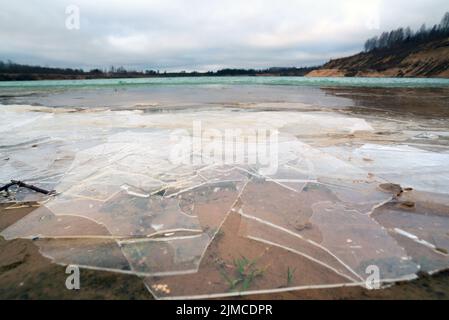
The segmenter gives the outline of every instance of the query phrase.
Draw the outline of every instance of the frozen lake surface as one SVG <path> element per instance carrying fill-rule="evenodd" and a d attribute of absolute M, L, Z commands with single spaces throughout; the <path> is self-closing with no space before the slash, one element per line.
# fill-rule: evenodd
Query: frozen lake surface
<path fill-rule="evenodd" d="M 419 272 L 432 273 L 449 267 L 449 85 L 446 80 L 396 79 L 384 80 L 330 79 L 314 80 L 294 79 L 175 79 L 61 82 L 0 83 L 0 184 L 18 180 L 49 190 L 56 190 L 56 195 L 46 196 L 21 188 L 12 188 L 0 198 L 14 207 L 23 202 L 38 201 L 41 206 L 2 232 L 2 237 L 34 239 L 42 254 L 57 263 L 138 275 L 156 298 L 205 297 L 351 285 L 382 285 L 394 281 L 415 278 Z"/>

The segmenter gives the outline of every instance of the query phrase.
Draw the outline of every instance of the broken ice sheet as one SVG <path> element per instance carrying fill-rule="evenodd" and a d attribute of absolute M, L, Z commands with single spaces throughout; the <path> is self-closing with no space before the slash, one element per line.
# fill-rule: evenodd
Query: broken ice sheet
<path fill-rule="evenodd" d="M 406 145 L 384 145 L 366 144 L 356 149 L 340 148 L 327 148 L 326 152 L 332 153 L 341 158 L 347 159 L 349 163 L 375 175 L 381 178 L 401 185 L 404 187 L 412 187 L 418 190 L 437 193 L 449 194 L 449 153 L 428 151 Z"/>
<path fill-rule="evenodd" d="M 120 186 L 122 184 L 128 184 L 140 188 L 151 188 L 154 184 L 163 183 L 153 176 L 160 174 L 162 167 L 166 169 L 175 167 L 169 161 L 170 144 L 168 140 L 169 133 L 162 134 L 158 131 L 151 134 L 147 132 L 124 132 L 111 135 L 106 142 L 77 152 L 76 156 L 70 168 L 66 174 L 65 179 L 59 186 L 59 191 L 65 191 L 75 184 L 82 184 L 89 178 L 94 184 L 96 179 L 100 179 L 99 183 L 103 183 Z M 110 177 L 109 181 L 104 181 L 104 176 Z"/>
<path fill-rule="evenodd" d="M 313 213 L 312 209 L 312 205 L 318 202 L 338 199 L 328 189 L 317 184 L 310 183 L 299 193 L 272 181 L 255 180 L 253 179 L 247 185 L 240 198 L 240 204 L 239 213 L 246 217 L 252 217 L 296 233 L 303 235 L 304 237 L 318 242 L 321 238 L 320 232 L 318 228 L 303 228 L 310 222 L 309 220 Z"/>
<path fill-rule="evenodd" d="M 191 190 L 184 192 L 177 196 L 183 211 L 198 218 L 200 224 L 203 231 L 213 237 L 220 227 L 229 212 L 237 201 L 247 182 L 248 181 L 239 181 L 235 182 L 229 181 L 224 181 L 222 182 L 208 183 Z"/>
<path fill-rule="evenodd" d="M 132 195 L 125 191 L 121 191 L 105 202 L 70 196 L 59 196 L 45 205 L 56 215 L 75 215 L 87 218 L 105 226 L 112 236 L 117 238 L 138 237 L 148 237 L 163 232 L 188 231 L 196 232 L 201 231 L 201 227 L 196 217 L 188 215 L 182 212 L 179 206 L 179 200 L 175 199 L 165 198 L 155 195 L 148 197 L 144 197 Z"/>
<path fill-rule="evenodd" d="M 246 181 L 248 178 L 248 173 L 243 170 L 233 166 L 212 166 L 208 167 L 198 170 L 198 175 L 202 177 L 206 181 L 209 183 L 216 182 L 235 182 Z"/>
<path fill-rule="evenodd" d="M 383 203 L 391 199 L 391 194 L 385 193 L 378 189 L 378 185 L 386 181 L 369 172 L 354 165 L 345 159 L 341 159 L 325 151 L 315 148 L 301 142 L 298 146 L 298 158 L 294 161 L 289 161 L 285 166 L 281 166 L 279 171 L 274 176 L 273 181 L 278 182 L 287 187 L 291 187 L 295 190 L 300 191 L 304 185 L 300 182 L 301 177 L 306 181 L 319 183 L 325 186 L 333 192 L 340 200 L 348 205 L 360 210 L 365 213 L 372 211 L 372 208 L 380 203 Z M 296 185 L 292 184 L 295 179 L 299 179 Z M 292 182 L 288 181 L 292 178 Z"/>
<path fill-rule="evenodd" d="M 332 192 L 345 207 L 351 209 L 355 209 L 361 213 L 368 214 L 372 212 L 376 207 L 391 200 L 396 194 L 394 191 L 384 190 L 379 186 L 385 185 L 381 181 L 370 178 L 363 180 L 351 180 L 337 179 L 319 178 L 319 183 Z"/>
<path fill-rule="evenodd" d="M 284 125 L 284 129 L 290 133 L 300 137 L 326 135 L 342 133 L 354 133 L 360 131 L 373 131 L 372 127 L 365 119 L 346 116 L 338 113 L 322 112 L 307 112 L 305 113 L 293 113 L 288 122 Z"/>
<path fill-rule="evenodd" d="M 248 294 L 279 292 L 297 289 L 301 289 L 339 286 L 350 282 L 347 278 L 338 274 L 332 270 L 303 256 L 283 248 L 258 241 L 239 235 L 241 216 L 233 211 L 228 217 L 217 235 L 207 249 L 196 273 L 184 275 L 146 277 L 144 281 L 147 287 L 154 296 L 159 299 L 190 298 L 204 298 L 234 296 Z"/>
<path fill-rule="evenodd" d="M 416 263 L 420 265 L 421 270 L 427 272 L 432 272 L 449 267 L 449 212 L 447 203 L 447 199 L 442 203 L 438 203 L 440 199 L 431 194 L 414 191 L 404 193 L 396 202 L 386 204 L 376 209 L 373 214 L 373 218 L 388 230 L 389 234 L 392 236 L 401 244 Z"/>
<path fill-rule="evenodd" d="M 340 204 L 327 201 L 318 203 L 313 206 L 313 215 L 311 219 L 312 224 L 317 226 L 321 232 L 322 238 L 321 245 L 325 247 L 337 257 L 349 268 L 359 275 L 362 279 L 366 279 L 368 275 L 367 268 L 372 265 L 379 268 L 381 281 L 388 281 L 400 279 L 409 279 L 415 277 L 415 273 L 419 270 L 419 266 L 413 262 L 406 252 L 388 233 L 385 229 L 368 215 L 362 214 L 355 210 L 349 210 Z"/>
<path fill-rule="evenodd" d="M 129 263 L 123 254 L 118 244 L 113 239 L 103 239 L 87 238 L 81 239 L 78 238 L 74 239 L 40 239 L 33 242 L 39 247 L 41 254 L 58 264 L 67 265 L 76 265 L 83 268 L 128 273 L 132 273 Z"/>
<path fill-rule="evenodd" d="M 103 170 L 98 174 L 96 174 L 76 184 L 65 192 L 66 194 L 102 201 L 106 201 L 122 190 L 127 190 L 148 197 L 150 193 L 162 187 L 163 183 L 143 174 L 124 172 L 122 172 L 113 169 L 109 170 Z"/>
<path fill-rule="evenodd" d="M 2 105 L 2 116 L 0 119 L 0 132 L 7 134 L 11 132 L 15 129 L 23 127 L 41 121 L 45 118 L 51 117 L 45 114 L 39 113 L 29 112 L 29 110 L 24 109 L 24 107 L 16 105 L 6 106 L 8 105 Z"/>
<path fill-rule="evenodd" d="M 19 238 L 26 238 L 30 239 L 39 238 L 70 238 L 81 237 L 106 238 L 111 237 L 110 233 L 104 227 L 92 220 L 78 215 L 55 215 L 51 210 L 44 206 L 42 206 L 33 211 L 23 218 L 1 232 L 1 236 L 8 240 Z"/>
<path fill-rule="evenodd" d="M 211 239 L 206 233 L 196 235 L 179 237 L 166 237 L 154 239 L 130 240 L 118 242 L 124 254 L 127 258 L 133 271 L 139 275 L 156 276 L 190 273 L 196 272 L 204 252 Z"/>
<path fill-rule="evenodd" d="M 339 275 L 347 278 L 349 283 L 356 282 L 363 280 L 355 273 L 324 247 L 317 243 L 304 237 L 298 232 L 293 232 L 271 224 L 263 220 L 242 216 L 242 221 L 238 235 L 269 245 L 278 247 L 297 254 L 325 267 Z M 301 226 L 304 229 L 310 229 L 315 228 L 309 221 Z"/>
<path fill-rule="evenodd" d="M 289 162 L 289 166 L 308 174 L 310 178 L 319 179 L 321 178 L 326 179 L 361 180 L 367 180 L 369 172 L 351 163 L 345 158 L 343 159 L 334 155 L 326 149 L 323 150 L 316 148 L 304 143 L 298 143 L 298 150 L 299 151 L 298 158 L 300 161 L 296 162 Z"/>
<path fill-rule="evenodd" d="M 280 185 L 290 189 L 294 191 L 301 192 L 308 182 L 316 182 L 313 176 L 313 172 L 311 171 L 302 170 L 298 169 L 298 165 L 294 167 L 286 165 L 283 165 L 277 169 L 275 173 L 266 175 L 267 181 L 272 181 Z"/>
<path fill-rule="evenodd" d="M 358 276 L 358 280 L 366 278 L 365 268 L 371 264 L 377 264 L 381 270 L 384 279 L 393 279 L 413 276 L 417 269 L 416 265 L 410 262 L 406 252 L 374 221 L 368 215 L 349 209 L 329 189 L 318 184 L 309 183 L 306 188 L 300 193 L 293 192 L 272 182 L 250 182 L 241 197 L 241 207 L 239 212 L 246 218 L 252 219 L 274 229 L 272 233 L 282 231 L 298 238 L 311 241 L 332 256 L 345 268 L 350 271 L 352 277 Z M 300 245 L 289 240 L 271 236 L 268 228 L 264 234 L 260 233 L 258 239 L 280 245 L 291 249 Z"/>
<path fill-rule="evenodd" d="M 43 183 L 53 187 L 57 184 L 64 173 L 70 165 L 74 157 L 74 153 L 64 149 L 64 144 L 57 141 L 49 141 L 47 140 L 41 143 L 37 142 L 20 149 L 14 148 L 0 148 L 0 181 L 5 183 L 11 180 L 20 180 L 29 183 Z"/>
<path fill-rule="evenodd" d="M 204 178 L 197 174 L 195 174 L 178 180 L 174 179 L 172 181 L 168 182 L 166 186 L 157 193 L 161 194 L 165 197 L 175 197 L 182 193 L 196 188 L 203 185 L 207 182 Z"/>
<path fill-rule="evenodd" d="M 196 232 L 201 231 L 201 227 L 196 217 L 187 215 L 180 210 L 178 199 L 161 199 L 160 197 L 144 198 L 132 196 L 122 192 L 109 202 L 104 202 L 67 196 L 59 196 L 51 200 L 44 206 L 36 210 L 3 232 L 8 238 L 57 237 L 109 237 L 113 238 L 146 237 L 163 232 L 186 231 Z M 99 225 L 103 228 L 86 228 L 88 224 Z"/>
<path fill-rule="evenodd" d="M 223 181 L 203 185 L 182 193 L 169 201 L 180 201 L 182 210 L 187 212 L 193 218 L 197 218 L 200 225 L 199 235 L 178 236 L 174 233 L 166 233 L 157 238 L 149 239 L 120 241 L 121 248 L 128 259 L 134 271 L 140 274 L 153 275 L 170 275 L 196 272 L 207 248 L 213 240 L 238 197 L 246 181 Z M 164 218 L 161 222 L 166 222 Z"/>

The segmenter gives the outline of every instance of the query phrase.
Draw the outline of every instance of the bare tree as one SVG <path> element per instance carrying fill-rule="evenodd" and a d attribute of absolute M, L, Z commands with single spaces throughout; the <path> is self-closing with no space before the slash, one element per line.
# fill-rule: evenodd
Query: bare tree
<path fill-rule="evenodd" d="M 446 32 L 449 31 L 449 12 L 446 12 L 441 21 L 439 25 L 439 29 Z"/>
<path fill-rule="evenodd" d="M 367 40 L 364 45 L 364 50 L 367 52 L 377 49 L 391 48 L 404 43 L 419 43 L 425 41 L 429 41 L 449 36 L 449 12 L 444 14 L 444 15 L 439 25 L 435 25 L 431 28 L 427 28 L 424 23 L 416 32 L 412 31 L 410 27 L 393 30 L 389 32 L 384 32 L 378 37 L 374 37 Z"/>

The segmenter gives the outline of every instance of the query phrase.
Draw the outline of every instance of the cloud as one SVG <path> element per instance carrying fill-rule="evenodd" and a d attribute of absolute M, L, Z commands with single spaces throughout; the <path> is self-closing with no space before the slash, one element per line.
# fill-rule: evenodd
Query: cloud
<path fill-rule="evenodd" d="M 290 0 L 267 1 L 263 0 L 189 0 L 129 0 L 125 2 L 117 0 L 90 1 L 86 0 L 42 0 L 38 2 L 18 0 L 3 4 L 0 13 L 0 59 L 11 59 L 19 62 L 61 66 L 84 67 L 106 67 L 110 65 L 120 65 L 137 68 L 155 68 L 163 70 L 185 70 L 233 67 L 301 66 L 321 63 L 331 58 L 360 51 L 365 39 L 384 30 L 409 25 L 416 28 L 422 23 L 437 23 L 449 6 L 446 0 L 409 1 L 403 0 L 384 1 L 380 0 L 316 0 L 312 1 Z M 80 30 L 69 30 L 65 27 L 66 7 L 73 4 L 80 8 Z"/>

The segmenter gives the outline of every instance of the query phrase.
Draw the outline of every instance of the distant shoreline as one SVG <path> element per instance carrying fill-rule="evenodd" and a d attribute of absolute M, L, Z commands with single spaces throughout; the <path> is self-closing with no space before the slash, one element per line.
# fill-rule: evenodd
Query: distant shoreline
<path fill-rule="evenodd" d="M 303 76 L 320 67 L 304 67 L 300 68 L 292 67 L 274 67 L 260 70 L 252 69 L 224 69 L 216 71 L 199 72 L 197 71 L 188 72 L 184 71 L 176 72 L 161 72 L 153 70 L 135 71 L 129 71 L 121 67 L 117 68 L 111 67 L 109 71 L 104 71 L 97 69 L 86 71 L 79 69 L 68 69 L 47 67 L 23 65 L 11 62 L 5 63 L 0 61 L 0 81 L 21 81 L 44 80 L 76 80 L 99 79 L 136 78 L 152 78 L 185 77 L 206 77 L 215 76 L 219 77 L 230 76 L 291 76 Z"/>
<path fill-rule="evenodd" d="M 430 76 L 416 75 L 398 76 L 379 73 L 374 72 L 370 73 L 351 75 L 345 74 L 345 71 L 337 69 L 315 69 L 308 74 L 302 75 L 263 74 L 257 75 L 250 74 L 232 75 L 189 74 L 183 75 L 169 74 L 153 76 L 149 75 L 123 75 L 98 77 L 84 76 L 75 76 L 47 75 L 43 76 L 39 75 L 33 75 L 25 77 L 20 76 L 20 77 L 3 78 L 1 73 L 0 76 L 0 82 L 16 81 L 20 82 L 31 81 L 44 81 L 73 80 L 102 80 L 125 79 L 147 79 L 180 78 L 195 78 L 218 77 L 231 77 L 235 78 L 246 77 L 289 77 L 293 78 L 297 77 L 306 78 L 349 78 L 353 77 L 362 78 L 390 78 L 419 79 L 448 79 L 449 77 L 443 76 Z"/>
<path fill-rule="evenodd" d="M 106 76 L 101 77 L 81 76 L 70 76 L 52 75 L 48 76 L 36 75 L 32 75 L 29 77 L 22 77 L 21 75 L 18 77 L 12 77 L 12 79 L 6 79 L 1 77 L 4 76 L 0 74 L 0 81 L 31 81 L 54 80 L 98 80 L 121 79 L 128 79 L 151 78 L 187 78 L 196 77 L 200 78 L 205 77 L 304 77 L 307 75 L 291 75 L 269 74 L 265 74 L 255 75 L 251 74 L 231 75 L 223 75 L 195 74 L 190 74 L 182 75 L 172 74 L 166 73 L 168 74 L 155 76 L 153 75 L 128 75 Z"/>

